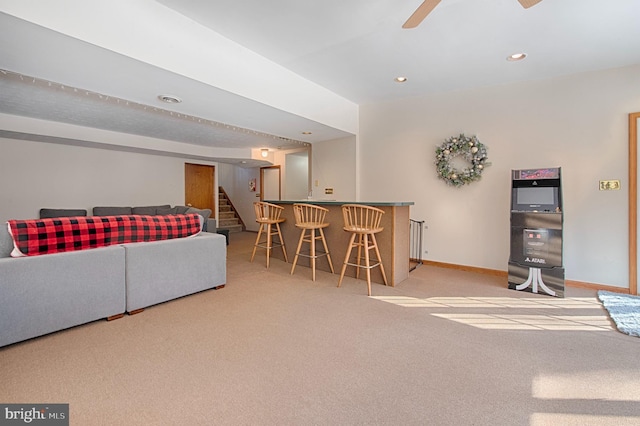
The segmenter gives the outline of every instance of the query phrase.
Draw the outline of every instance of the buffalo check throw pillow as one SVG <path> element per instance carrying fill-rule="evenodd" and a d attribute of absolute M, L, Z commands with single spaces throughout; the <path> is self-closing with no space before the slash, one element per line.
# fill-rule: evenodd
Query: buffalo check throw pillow
<path fill-rule="evenodd" d="M 154 216 L 137 215 L 78 217 L 64 217 L 45 219 L 21 220 L 11 220 L 7 222 L 14 244 L 14 249 L 11 254 L 12 257 L 30 256 L 95 248 L 117 244 L 152 241 L 186 237 L 197 234 L 200 230 L 200 220 L 198 214 L 186 214 L 182 215 Z"/>

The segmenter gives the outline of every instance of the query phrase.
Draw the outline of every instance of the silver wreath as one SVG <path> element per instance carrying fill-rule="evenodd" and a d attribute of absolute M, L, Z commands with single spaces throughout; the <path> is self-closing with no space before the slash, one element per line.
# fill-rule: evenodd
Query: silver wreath
<path fill-rule="evenodd" d="M 442 179 L 449 185 L 458 187 L 479 180 L 485 167 L 489 166 L 487 151 L 486 146 L 479 141 L 476 136 L 467 137 L 463 133 L 458 136 L 449 138 L 440 146 L 436 148 L 436 161 L 435 161 L 438 177 Z M 453 166 L 450 162 L 457 157 L 462 157 L 469 163 L 469 167 L 458 169 Z"/>

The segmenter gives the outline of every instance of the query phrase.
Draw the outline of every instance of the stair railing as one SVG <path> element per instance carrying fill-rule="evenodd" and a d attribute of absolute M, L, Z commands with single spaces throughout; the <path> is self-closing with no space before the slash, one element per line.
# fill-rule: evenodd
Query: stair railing
<path fill-rule="evenodd" d="M 410 272 L 414 270 L 419 266 L 423 265 L 422 254 L 423 234 L 423 230 L 425 221 L 417 221 L 410 218 L 410 257 L 409 261 L 410 265 Z"/>

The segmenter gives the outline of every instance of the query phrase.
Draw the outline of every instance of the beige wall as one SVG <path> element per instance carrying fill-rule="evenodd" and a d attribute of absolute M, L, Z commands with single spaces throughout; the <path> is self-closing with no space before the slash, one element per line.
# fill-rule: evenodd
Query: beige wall
<path fill-rule="evenodd" d="M 169 157 L 72 146 L 57 144 L 0 138 L 0 223 L 17 218 L 38 218 L 39 208 L 81 208 L 90 211 L 93 206 L 136 206 L 166 204 L 184 204 L 184 163 L 216 164 Z"/>
<path fill-rule="evenodd" d="M 312 187 L 314 199 L 331 199 L 347 201 L 352 201 L 356 200 L 356 136 L 329 141 L 321 142 L 313 144 L 312 157 Z M 325 188 L 333 188 L 333 194 L 325 195 Z"/>
<path fill-rule="evenodd" d="M 410 217 L 427 222 L 424 249 L 429 251 L 424 257 L 430 260 L 502 270 L 506 270 L 509 255 L 510 169 L 562 166 L 564 205 L 564 263 L 567 279 L 624 287 L 628 287 L 627 119 L 628 112 L 640 111 L 640 65 L 600 72 L 586 73 L 557 79 L 459 92 L 363 106 L 360 112 L 360 190 L 362 199 L 415 201 Z M 487 146 L 491 166 L 486 169 L 480 181 L 461 188 L 450 187 L 436 177 L 433 152 L 445 139 L 460 133 L 475 135 Z M 599 179 L 619 179 L 623 185 L 620 191 L 598 191 Z"/>

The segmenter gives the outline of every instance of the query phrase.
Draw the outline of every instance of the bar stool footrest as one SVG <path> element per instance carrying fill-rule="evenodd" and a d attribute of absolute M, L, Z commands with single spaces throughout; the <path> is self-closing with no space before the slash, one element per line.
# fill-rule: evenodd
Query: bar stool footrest
<path fill-rule="evenodd" d="M 352 263 L 346 262 L 345 261 L 345 265 L 352 266 L 363 269 L 371 269 L 381 264 L 381 262 L 378 262 L 374 264 L 370 264 L 368 267 L 365 265 L 360 264 L 360 265 Z"/>
<path fill-rule="evenodd" d="M 316 255 L 314 256 L 310 255 L 310 252 L 304 253 L 305 252 L 300 252 L 296 254 L 299 256 L 300 256 L 308 258 L 314 258 L 316 259 L 320 257 L 329 255 L 329 253 L 327 252 L 321 251 L 323 252 L 316 251 Z"/>
<path fill-rule="evenodd" d="M 265 242 L 260 242 L 255 244 L 256 247 L 258 247 L 266 249 L 271 249 L 281 247 L 285 246 L 284 245 L 283 243 L 274 243 L 273 241 L 271 246 L 265 245 L 267 244 L 266 240 Z"/>

